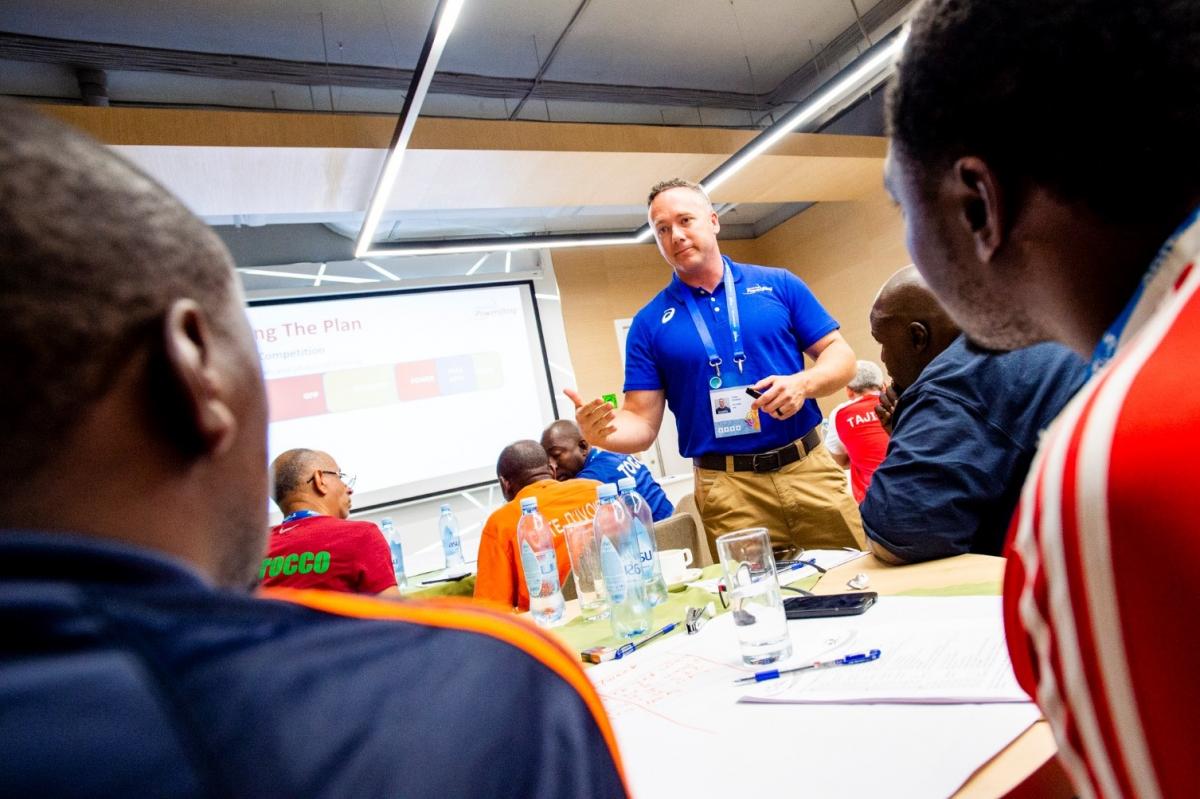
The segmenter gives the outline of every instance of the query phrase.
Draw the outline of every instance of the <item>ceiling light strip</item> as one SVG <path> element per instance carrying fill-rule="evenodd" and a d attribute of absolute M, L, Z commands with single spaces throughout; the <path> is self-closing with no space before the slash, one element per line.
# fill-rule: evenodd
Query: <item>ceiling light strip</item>
<path fill-rule="evenodd" d="M 839 105 L 858 98 L 877 87 L 893 73 L 895 62 L 907 37 L 907 26 L 901 26 L 864 52 L 818 90 L 812 100 L 802 103 L 735 153 L 700 182 L 707 191 L 712 191 L 776 144 L 788 134 L 818 119 Z M 356 257 L 433 255 L 472 252 L 511 252 L 520 250 L 637 244 L 650 241 L 654 234 L 647 223 L 627 234 L 545 234 L 494 238 L 372 243 L 360 235 Z M 467 273 L 473 273 L 482 260 Z"/>
<path fill-rule="evenodd" d="M 466 273 L 467 277 L 476 273 L 485 261 L 489 258 L 492 253 L 488 252 L 481 257 L 470 267 Z"/>
<path fill-rule="evenodd" d="M 895 61 L 907 36 L 907 27 L 903 26 L 866 51 L 817 92 L 813 99 L 798 106 L 761 134 L 735 153 L 700 182 L 709 193 L 798 128 L 817 119 L 839 104 L 858 97 L 881 83 L 892 73 Z"/>
<path fill-rule="evenodd" d="M 238 271 L 243 274 L 271 277 L 291 278 L 308 281 L 313 281 L 315 277 L 313 274 L 296 273 L 274 270 L 251 268 L 239 268 Z M 359 284 L 380 282 L 376 279 L 372 278 L 349 277 L 324 274 L 320 279 L 327 283 L 340 283 Z"/>
<path fill-rule="evenodd" d="M 546 248 L 556 248 L 634 244 L 644 240 L 631 233 L 608 233 L 596 234 L 543 235 L 522 237 L 506 237 L 475 239 L 422 240 L 413 242 L 375 243 L 365 255 L 370 256 L 399 256 L 432 255 L 474 252 L 510 252 Z"/>
<path fill-rule="evenodd" d="M 434 17 L 416 66 L 384 164 L 374 190 L 356 242 L 355 257 L 360 259 L 367 255 L 399 174 L 404 154 L 438 63 L 462 8 L 464 0 L 439 0 Z"/>
<path fill-rule="evenodd" d="M 361 262 L 379 274 L 393 281 L 399 281 L 402 279 L 388 270 L 370 261 L 364 260 Z"/>

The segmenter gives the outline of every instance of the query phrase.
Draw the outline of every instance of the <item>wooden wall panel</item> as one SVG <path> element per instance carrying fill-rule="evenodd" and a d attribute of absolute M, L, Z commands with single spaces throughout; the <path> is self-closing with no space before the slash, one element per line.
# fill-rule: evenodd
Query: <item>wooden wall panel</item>
<path fill-rule="evenodd" d="M 880 187 L 871 199 L 858 202 L 820 203 L 754 241 L 757 253 L 763 264 L 786 266 L 803 279 L 826 308 L 842 324 L 842 332 L 859 357 L 879 362 L 878 345 L 870 335 L 868 315 L 878 289 L 897 270 L 912 262 L 905 247 L 901 215 Z M 820 401 L 826 413 L 845 396 L 839 395 Z"/>

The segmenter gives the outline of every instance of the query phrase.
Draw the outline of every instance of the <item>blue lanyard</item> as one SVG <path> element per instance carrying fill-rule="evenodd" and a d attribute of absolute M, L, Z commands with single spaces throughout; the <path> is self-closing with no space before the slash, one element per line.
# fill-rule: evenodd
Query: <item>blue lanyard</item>
<path fill-rule="evenodd" d="M 310 517 L 319 515 L 317 512 L 307 509 L 303 509 L 294 512 L 284 517 L 283 523 L 286 523 Z"/>
<path fill-rule="evenodd" d="M 746 357 L 741 341 L 739 316 L 736 297 L 736 290 L 730 264 L 727 258 L 723 258 L 724 264 L 723 282 L 725 290 L 725 300 L 728 311 L 729 324 L 734 346 L 734 361 L 741 375 Z M 706 323 L 695 302 L 691 287 L 685 286 L 684 296 L 695 327 L 704 345 L 708 358 L 708 363 L 714 370 L 715 376 L 708 381 L 713 390 L 721 386 L 720 366 L 722 362 Z"/>
<path fill-rule="evenodd" d="M 1090 370 L 1093 375 L 1105 366 L 1115 355 L 1119 341 L 1147 288 L 1154 279 L 1167 259 L 1173 252 L 1175 244 L 1182 234 L 1200 218 L 1200 207 L 1197 207 L 1171 235 L 1159 250 L 1132 296 L 1122 311 L 1102 336 L 1093 353 L 1090 364 Z"/>

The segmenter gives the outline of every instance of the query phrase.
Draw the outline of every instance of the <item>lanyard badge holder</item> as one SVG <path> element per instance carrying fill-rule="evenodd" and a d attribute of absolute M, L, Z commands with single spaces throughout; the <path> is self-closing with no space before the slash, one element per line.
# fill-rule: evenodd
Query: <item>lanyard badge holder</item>
<path fill-rule="evenodd" d="M 685 293 L 685 298 L 692 321 L 703 344 L 708 358 L 708 364 L 714 373 L 708 382 L 710 389 L 710 405 L 715 437 L 720 438 L 758 433 L 761 429 L 757 409 L 751 408 L 752 400 L 743 390 L 735 388 L 725 388 L 720 368 L 723 362 L 718 352 L 706 322 L 690 290 Z M 730 265 L 726 261 L 723 278 L 730 330 L 734 347 L 733 359 L 738 369 L 738 379 L 736 385 L 740 385 L 746 359 L 740 332 L 740 322 L 735 285 Z"/>

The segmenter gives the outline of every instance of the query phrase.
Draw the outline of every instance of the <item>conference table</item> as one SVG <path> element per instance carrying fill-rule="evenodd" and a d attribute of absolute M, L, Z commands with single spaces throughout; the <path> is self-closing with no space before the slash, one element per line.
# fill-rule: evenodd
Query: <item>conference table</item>
<path fill-rule="evenodd" d="M 847 592 L 847 580 L 859 573 L 865 573 L 870 580 L 869 589 L 883 596 L 976 596 L 999 595 L 1004 564 L 1002 558 L 970 554 L 942 560 L 903 566 L 886 565 L 869 555 L 831 569 L 821 577 L 812 577 L 793 585 L 811 588 L 813 593 L 822 594 Z M 1041 768 L 1055 755 L 1056 747 L 1046 721 L 1040 720 L 1027 729 L 971 776 L 953 796 L 965 799 L 1003 796 Z M 564 622 L 551 630 L 571 649 L 577 651 L 601 644 L 615 646 L 608 621 L 586 622 L 580 618 L 577 600 L 567 603 Z M 682 618 L 689 606 L 703 606 L 713 601 L 718 614 L 723 610 L 715 595 L 702 588 L 693 586 L 671 594 L 669 600 L 656 608 L 652 630 Z M 715 565 L 704 570 L 704 577 L 720 576 L 722 567 Z M 675 630 L 670 636 L 684 633 Z"/>

